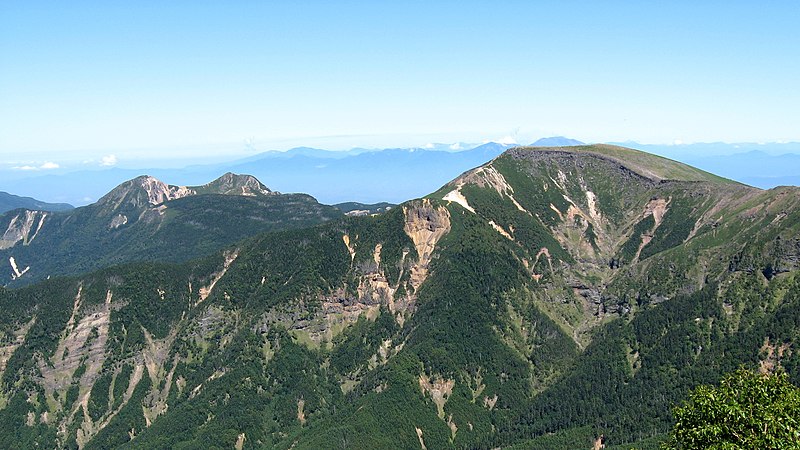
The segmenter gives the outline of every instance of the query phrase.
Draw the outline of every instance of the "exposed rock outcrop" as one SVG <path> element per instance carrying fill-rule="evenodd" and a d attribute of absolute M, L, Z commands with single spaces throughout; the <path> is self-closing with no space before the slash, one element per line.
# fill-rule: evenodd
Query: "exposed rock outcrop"
<path fill-rule="evenodd" d="M 169 185 L 151 176 L 140 176 L 121 184 L 100 199 L 97 203 L 107 206 L 114 210 L 127 206 L 138 209 L 157 205 L 167 201 L 196 194 L 195 190 L 182 186 L 175 186 Z"/>
<path fill-rule="evenodd" d="M 26 210 L 13 216 L 0 239 L 0 250 L 7 249 L 13 247 L 21 241 L 23 245 L 27 245 L 34 240 L 36 236 L 44 224 L 45 220 L 48 216 L 48 212 Z"/>
<path fill-rule="evenodd" d="M 451 379 L 437 378 L 428 377 L 425 373 L 419 376 L 419 384 L 423 394 L 428 394 L 431 398 L 436 406 L 439 418 L 444 420 L 445 417 L 444 406 L 452 393 L 455 381 Z"/>
<path fill-rule="evenodd" d="M 411 284 L 415 292 L 426 278 L 436 245 L 441 238 L 450 231 L 450 215 L 446 208 L 439 206 L 433 206 L 428 198 L 404 207 L 405 221 L 404 230 L 414 244 L 419 260 L 411 267 Z"/>

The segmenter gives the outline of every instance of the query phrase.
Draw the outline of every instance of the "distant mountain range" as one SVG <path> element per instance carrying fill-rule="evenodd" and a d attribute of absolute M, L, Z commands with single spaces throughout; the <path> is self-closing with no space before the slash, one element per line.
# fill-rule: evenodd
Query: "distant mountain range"
<path fill-rule="evenodd" d="M 783 143 L 722 143 L 719 142 L 671 145 L 661 145 L 626 143 L 624 145 L 677 160 L 731 179 L 756 187 L 767 189 L 782 185 L 800 186 L 800 143 L 795 142 Z"/>
<path fill-rule="evenodd" d="M 118 168 L 34 176 L 20 180 L 0 179 L 0 188 L 48 199 L 56 197 L 77 204 L 91 203 L 123 181 L 144 173 L 185 185 L 201 184 L 223 172 L 249 173 L 282 192 L 302 192 L 310 194 L 324 203 L 332 204 L 353 201 L 365 203 L 387 202 L 398 203 L 434 190 L 462 172 L 496 157 L 511 146 L 491 142 L 460 151 L 433 150 L 422 148 L 399 148 L 378 150 L 356 149 L 345 152 L 338 152 L 307 148 L 298 148 L 283 152 L 271 151 L 223 164 L 198 165 L 177 169 L 122 169 Z"/>
<path fill-rule="evenodd" d="M 143 173 L 185 185 L 200 184 L 224 172 L 249 173 L 280 191 L 309 193 L 323 203 L 332 204 L 354 201 L 368 204 L 379 202 L 397 203 L 427 194 L 464 171 L 490 160 L 515 145 L 490 143 L 480 145 L 461 143 L 450 144 L 432 143 L 423 147 L 378 149 L 355 148 L 348 151 L 330 151 L 306 147 L 300 147 L 285 151 L 270 151 L 228 162 L 166 169 L 152 168 L 130 169 L 114 168 L 45 174 L 7 171 L 0 173 L 0 189 L 49 201 L 83 205 L 93 202 L 120 183 Z M 756 187 L 768 188 L 783 184 L 800 185 L 800 143 L 738 143 L 712 143 L 669 145 L 655 145 L 626 142 L 625 146 L 671 158 Z M 580 141 L 561 136 L 541 138 L 530 145 L 537 147 L 565 147 L 582 145 Z"/>
<path fill-rule="evenodd" d="M 753 150 L 747 152 L 721 156 L 705 156 L 687 157 L 686 160 L 693 165 L 729 178 L 737 180 L 749 185 L 766 189 L 782 185 L 791 185 L 796 186 L 800 185 L 800 154 L 789 153 L 774 155 L 758 150 Z"/>
<path fill-rule="evenodd" d="M 64 203 L 48 203 L 28 197 L 22 197 L 4 192 L 0 192 L 0 214 L 14 209 L 21 208 L 33 210 L 50 211 L 65 211 L 73 208 L 72 205 Z"/>
<path fill-rule="evenodd" d="M 573 139 L 568 138 L 561 136 L 553 137 L 543 138 L 539 139 L 529 146 L 536 147 L 552 147 L 573 146 L 577 146 L 585 144 L 580 141 Z"/>

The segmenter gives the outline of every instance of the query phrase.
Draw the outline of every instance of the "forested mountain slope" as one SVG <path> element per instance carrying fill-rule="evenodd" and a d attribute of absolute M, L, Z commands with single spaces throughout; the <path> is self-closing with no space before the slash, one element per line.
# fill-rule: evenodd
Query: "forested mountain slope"
<path fill-rule="evenodd" d="M 62 211 L 72 209 L 72 205 L 61 203 L 49 203 L 37 200 L 30 197 L 23 197 L 7 193 L 8 192 L 0 192 L 0 214 L 4 213 L 10 210 L 22 208 L 34 210 L 53 211 Z"/>
<path fill-rule="evenodd" d="M 32 210 L 13 210 L 0 217 L 0 263 L 0 284 L 11 286 L 27 284 L 50 276 L 76 274 L 124 262 L 139 261 L 167 261 L 178 262 L 205 255 L 245 238 L 265 231 L 310 226 L 342 216 L 338 209 L 320 204 L 312 197 L 302 194 L 282 194 L 271 191 L 253 177 L 229 173 L 205 185 L 192 187 L 168 185 L 152 177 L 142 176 L 125 182 L 91 205 L 60 213 Z"/>
<path fill-rule="evenodd" d="M 699 383 L 711 382 L 740 365 L 788 371 L 794 383 L 800 382 L 800 281 L 797 270 L 800 253 L 800 190 L 786 187 L 762 192 L 668 160 L 618 147 L 588 146 L 563 148 L 516 148 L 461 176 L 424 199 L 410 201 L 375 217 L 345 217 L 311 228 L 271 232 L 235 244 L 219 254 L 179 265 L 139 264 L 113 267 L 75 278 L 53 279 L 20 289 L 0 290 L 1 348 L 0 447 L 167 448 L 589 448 L 602 434 L 606 444 L 656 445 L 671 423 L 670 407 Z"/>

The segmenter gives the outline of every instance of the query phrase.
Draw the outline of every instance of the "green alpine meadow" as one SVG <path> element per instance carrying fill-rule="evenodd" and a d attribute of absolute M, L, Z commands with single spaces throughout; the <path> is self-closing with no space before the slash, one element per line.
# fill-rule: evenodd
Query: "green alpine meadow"
<path fill-rule="evenodd" d="M 565 147 L 516 147 L 458 177 L 427 196 L 394 206 L 350 205 L 364 214 L 345 214 L 304 194 L 277 194 L 252 177 L 229 174 L 205 186 L 179 187 L 145 176 L 126 182 L 92 205 L 53 213 L 18 209 L 0 215 L 2 280 L 0 299 L 0 448 L 121 449 L 623 449 L 704 448 L 722 440 L 708 439 L 705 417 L 720 417 L 709 398 L 736 398 L 743 392 L 755 392 L 780 440 L 752 435 L 728 448 L 800 448 L 797 386 L 800 382 L 800 187 L 758 189 L 664 158 L 622 147 L 600 144 Z"/>

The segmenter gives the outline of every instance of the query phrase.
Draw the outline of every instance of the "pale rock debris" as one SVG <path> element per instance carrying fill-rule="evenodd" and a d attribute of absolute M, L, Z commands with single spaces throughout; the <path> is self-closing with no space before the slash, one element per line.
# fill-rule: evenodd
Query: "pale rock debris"
<path fill-rule="evenodd" d="M 22 213 L 18 214 L 12 218 L 6 230 L 0 238 L 0 250 L 14 247 L 18 242 L 22 241 L 23 245 L 27 245 L 34 240 L 43 225 L 48 213 L 40 211 L 33 211 L 27 210 Z M 34 227 L 36 224 L 36 229 L 31 233 Z"/>
<path fill-rule="evenodd" d="M 493 409 L 496 405 L 498 398 L 497 394 L 494 395 L 494 396 L 490 398 L 488 397 L 484 397 L 484 407 L 488 408 L 489 410 L 493 410 Z"/>
<path fill-rule="evenodd" d="M 418 257 L 418 261 L 411 269 L 411 283 L 415 292 L 427 277 L 428 270 L 436 245 L 441 238 L 450 231 L 450 216 L 446 208 L 440 207 L 433 207 L 428 199 L 423 199 L 420 205 L 413 207 L 404 207 L 405 221 L 404 230 L 414 244 Z"/>
<path fill-rule="evenodd" d="M 437 413 L 440 418 L 444 420 L 445 417 L 444 406 L 452 393 L 455 381 L 451 379 L 431 379 L 425 373 L 419 376 L 419 382 L 422 392 L 430 395 L 437 408 Z"/>
<path fill-rule="evenodd" d="M 416 433 L 418 437 L 421 447 L 422 450 L 427 450 L 427 448 L 425 445 L 423 438 L 423 432 L 419 427 L 415 427 Z"/>
<path fill-rule="evenodd" d="M 202 287 L 198 290 L 199 296 L 198 300 L 195 304 L 195 307 L 206 300 L 212 291 L 217 282 L 224 276 L 231 264 L 235 261 L 239 254 L 239 249 L 224 254 L 224 260 L 222 269 L 212 275 L 212 279 L 208 286 Z"/>
<path fill-rule="evenodd" d="M 443 200 L 456 203 L 460 205 L 470 212 L 475 213 L 475 211 L 469 204 L 466 198 L 460 191 L 460 187 L 452 191 L 451 191 L 443 197 Z"/>
<path fill-rule="evenodd" d="M 241 433 L 237 436 L 237 440 L 234 446 L 236 450 L 242 450 L 246 441 L 246 435 L 245 433 Z"/>
<path fill-rule="evenodd" d="M 493 221 L 489 221 L 489 224 L 504 237 L 514 242 L 514 238 L 501 226 L 497 224 L 492 220 Z"/>
<path fill-rule="evenodd" d="M 351 245 L 351 241 L 349 235 L 345 234 L 344 234 L 342 238 L 344 243 L 347 248 L 351 258 L 351 262 L 354 260 L 355 256 L 355 251 L 354 246 Z"/>
<path fill-rule="evenodd" d="M 305 425 L 306 421 L 304 410 L 305 401 L 302 398 L 297 400 L 297 418 L 301 425 Z"/>
<path fill-rule="evenodd" d="M 18 279 L 24 275 L 25 273 L 29 271 L 30 267 L 31 266 L 27 266 L 24 270 L 20 271 L 16 261 L 14 257 L 13 256 L 9 258 L 9 262 L 12 269 L 12 280 L 14 280 Z"/>
<path fill-rule="evenodd" d="M 128 223 L 128 217 L 122 214 L 117 214 L 112 220 L 110 224 L 109 223 L 109 228 L 114 229 L 116 229 Z"/>

